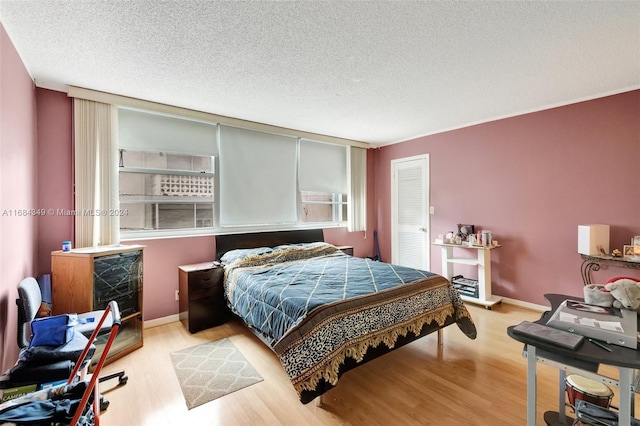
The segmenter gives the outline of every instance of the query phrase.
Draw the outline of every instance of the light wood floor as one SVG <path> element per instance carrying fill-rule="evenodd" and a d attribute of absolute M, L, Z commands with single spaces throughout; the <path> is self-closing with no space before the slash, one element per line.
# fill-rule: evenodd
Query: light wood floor
<path fill-rule="evenodd" d="M 444 346 L 439 350 L 435 333 L 346 373 L 336 388 L 325 394 L 322 407 L 301 404 L 275 355 L 240 322 L 235 321 L 191 335 L 179 322 L 144 330 L 144 347 L 106 366 L 103 373 L 120 369 L 126 369 L 129 380 L 125 386 L 113 388 L 113 383 L 104 383 L 101 389 L 111 404 L 101 417 L 101 423 L 107 426 L 154 425 L 425 425 L 526 425 L 526 359 L 522 357 L 522 345 L 507 336 L 506 328 L 523 320 L 536 320 L 541 316 L 538 312 L 502 303 L 491 310 L 467 304 L 478 329 L 478 339 L 470 340 L 454 325 L 444 330 Z M 190 410 L 186 406 L 170 360 L 170 352 L 228 336 L 263 377 L 264 381 Z M 538 365 L 538 424 L 544 425 L 542 418 L 544 411 L 558 409 L 557 370 L 545 365 Z"/>

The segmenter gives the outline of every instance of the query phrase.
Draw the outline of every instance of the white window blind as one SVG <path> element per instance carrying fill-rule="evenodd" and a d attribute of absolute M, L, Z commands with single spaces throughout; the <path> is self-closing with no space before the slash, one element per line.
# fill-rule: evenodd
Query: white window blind
<path fill-rule="evenodd" d="M 300 142 L 300 155 L 299 184 L 300 190 L 317 192 L 346 194 L 348 190 L 347 186 L 348 182 L 347 175 L 347 148 L 349 147 L 318 142 L 302 139 Z"/>
<path fill-rule="evenodd" d="M 216 124 L 208 123 L 153 113 L 149 113 L 120 107 L 118 117 L 119 147 L 121 148 L 141 151 L 170 152 L 178 153 L 185 152 L 196 155 L 204 155 L 213 156 L 217 154 L 216 137 Z"/>
<path fill-rule="evenodd" d="M 220 225 L 224 227 L 236 226 L 293 224 L 297 221 L 296 204 L 296 138 L 220 125 L 219 151 L 220 151 Z"/>

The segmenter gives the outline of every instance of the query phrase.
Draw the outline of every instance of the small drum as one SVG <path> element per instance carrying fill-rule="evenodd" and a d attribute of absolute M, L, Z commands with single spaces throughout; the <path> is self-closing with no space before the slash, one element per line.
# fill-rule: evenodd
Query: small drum
<path fill-rule="evenodd" d="M 575 407 L 575 400 L 583 400 L 608 409 L 613 395 L 613 391 L 603 383 L 589 379 L 585 377 L 573 374 L 566 377 L 566 388 L 569 404 L 573 407 Z"/>

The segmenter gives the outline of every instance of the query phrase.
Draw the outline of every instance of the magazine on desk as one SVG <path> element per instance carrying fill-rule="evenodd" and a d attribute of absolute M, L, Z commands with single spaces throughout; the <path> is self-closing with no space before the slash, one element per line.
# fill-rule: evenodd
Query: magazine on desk
<path fill-rule="evenodd" d="M 637 349 L 638 333 L 637 312 L 628 310 L 587 304 L 583 302 L 572 300 L 565 300 L 547 322 L 548 326 L 578 334 L 628 348 Z"/>

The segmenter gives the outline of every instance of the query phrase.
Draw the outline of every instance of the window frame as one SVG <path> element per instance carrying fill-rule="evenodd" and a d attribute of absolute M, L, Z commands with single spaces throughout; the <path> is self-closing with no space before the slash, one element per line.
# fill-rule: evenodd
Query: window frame
<path fill-rule="evenodd" d="M 153 199 L 127 199 L 123 201 L 123 194 L 119 194 L 118 199 L 119 207 L 122 212 L 127 211 L 127 205 L 134 204 L 155 205 L 154 210 L 158 210 L 161 204 L 181 204 L 193 205 L 195 210 L 197 205 L 210 205 L 212 212 L 212 225 L 208 227 L 178 228 L 161 229 L 157 227 L 158 216 L 155 217 L 154 227 L 150 229 L 119 229 L 121 240 L 133 240 L 160 237 L 166 237 L 213 234 L 217 228 L 216 197 L 216 165 L 217 156 L 207 156 L 184 152 L 178 153 L 166 153 L 184 156 L 199 157 L 210 157 L 212 171 L 208 172 L 176 169 L 145 167 L 128 167 L 123 165 L 122 155 L 119 159 L 118 175 L 125 173 L 141 174 L 147 176 L 165 175 L 176 176 L 212 177 L 212 198 L 205 200 L 199 200 L 191 198 L 187 200 L 173 199 L 162 200 L 162 195 L 152 195 Z M 129 149 L 127 150 L 145 153 L 160 153 L 165 151 L 139 150 Z M 194 222 L 198 220 L 194 210 Z M 120 148 L 126 152 L 126 148 Z M 144 194 L 141 198 L 147 197 Z"/>
<path fill-rule="evenodd" d="M 313 225 L 316 227 L 320 226 L 327 227 L 341 227 L 346 226 L 347 218 L 347 214 L 342 210 L 348 207 L 348 194 L 338 193 L 323 193 L 315 191 L 305 191 L 298 189 L 299 197 L 299 203 L 298 207 L 299 211 L 299 224 L 306 226 Z M 328 205 L 332 206 L 332 220 L 328 221 L 313 221 L 305 222 L 303 219 L 304 211 L 304 207 L 306 204 L 315 205 Z M 304 192 L 320 194 L 325 194 L 330 196 L 332 200 L 330 201 L 304 201 L 302 193 Z"/>

